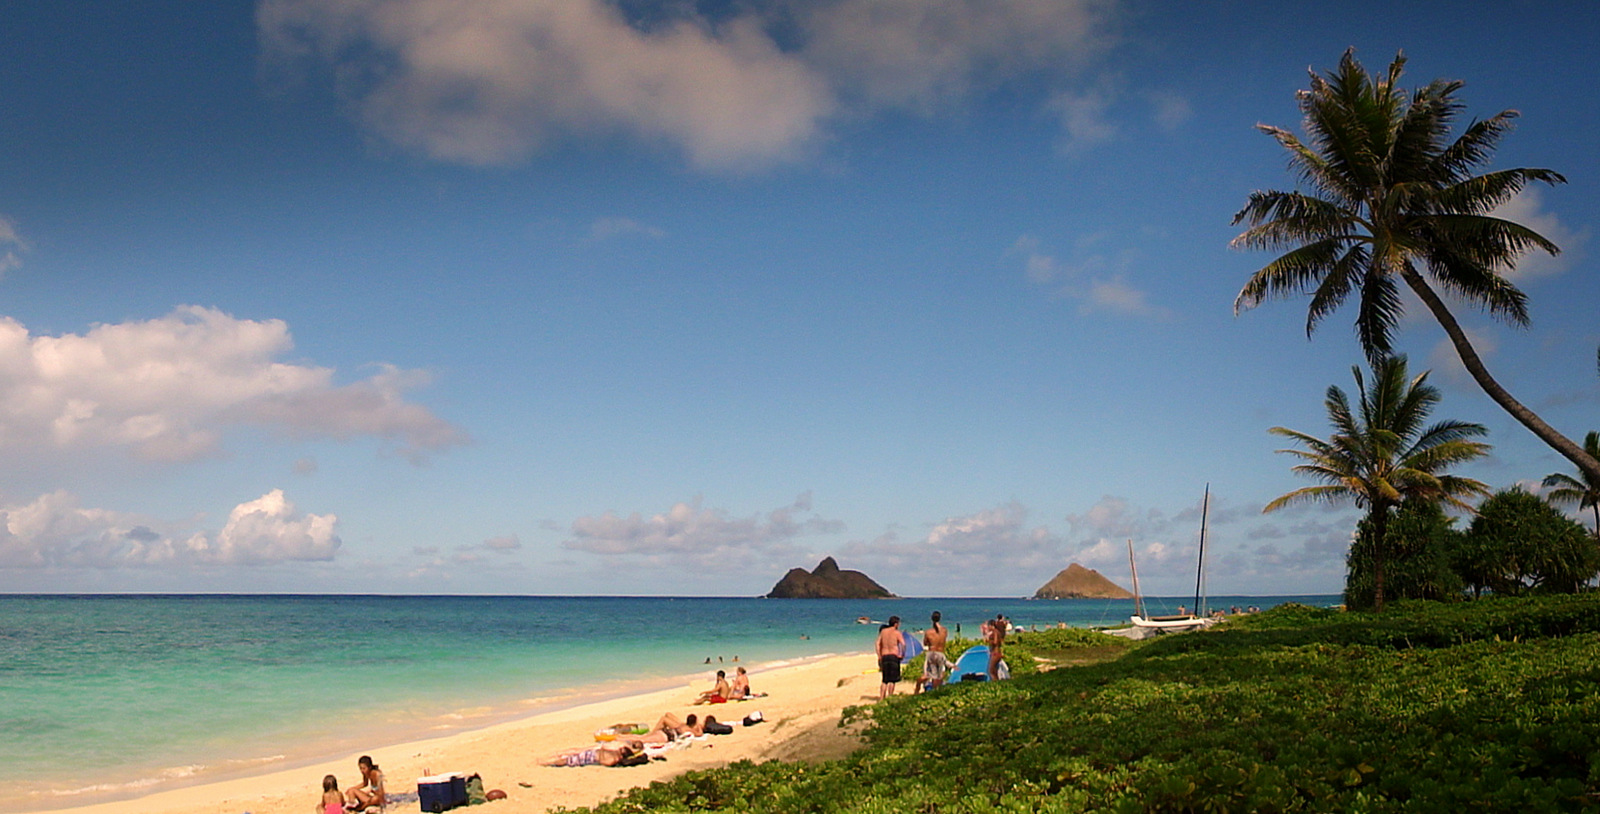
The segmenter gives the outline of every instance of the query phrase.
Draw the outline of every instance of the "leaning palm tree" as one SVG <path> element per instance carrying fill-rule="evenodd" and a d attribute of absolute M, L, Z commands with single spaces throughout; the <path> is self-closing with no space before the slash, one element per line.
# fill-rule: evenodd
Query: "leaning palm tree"
<path fill-rule="evenodd" d="M 1560 248 L 1533 230 L 1489 214 L 1532 183 L 1564 184 L 1565 178 L 1550 169 L 1507 169 L 1475 175 L 1518 114 L 1513 109 L 1471 124 L 1453 141 L 1446 140 L 1463 105 L 1453 98 L 1463 83 L 1438 79 L 1408 95 L 1398 85 L 1406 59 L 1398 55 L 1384 76 L 1372 77 L 1347 50 L 1337 69 L 1326 76 L 1311 74 L 1311 88 L 1298 94 L 1309 145 L 1284 128 L 1257 125 L 1289 151 L 1291 166 L 1311 192 L 1256 191 L 1233 221 L 1249 225 L 1232 243 L 1235 248 L 1288 250 L 1252 275 L 1235 300 L 1235 313 L 1254 307 L 1267 298 L 1309 293 L 1307 335 L 1355 292 L 1360 302 L 1354 326 L 1367 358 L 1374 363 L 1392 352 L 1391 337 L 1404 312 L 1400 283 L 1420 299 L 1447 333 L 1466 369 L 1494 401 L 1589 476 L 1600 480 L 1600 462 L 1516 400 L 1491 376 L 1439 292 L 1448 292 L 1517 327 L 1528 323 L 1525 295 L 1503 275 L 1523 253 L 1534 249 L 1556 254 Z"/>
<path fill-rule="evenodd" d="M 1351 502 L 1367 511 L 1374 538 L 1374 604 L 1379 611 L 1383 608 L 1385 537 L 1390 511 L 1408 497 L 1436 501 L 1471 511 L 1462 497 L 1487 495 L 1488 486 L 1476 480 L 1445 474 L 1446 469 L 1485 455 L 1491 445 L 1471 439 L 1488 433 L 1481 424 L 1445 420 L 1425 427 L 1424 423 L 1440 398 L 1439 390 L 1426 384 L 1427 371 L 1409 379 L 1405 356 L 1383 357 L 1373 364 L 1371 390 L 1358 367 L 1352 367 L 1359 397 L 1353 409 L 1343 389 L 1330 385 L 1325 403 L 1335 433 L 1326 439 L 1278 426 L 1268 431 L 1297 441 L 1304 447 L 1278 450 L 1303 460 L 1292 471 L 1322 481 L 1323 485 L 1299 488 L 1268 503 L 1264 513 L 1303 502 Z"/>
<path fill-rule="evenodd" d="M 1595 538 L 1600 543 L 1600 479 L 1580 470 L 1577 477 L 1562 473 L 1554 473 L 1545 477 L 1542 482 L 1545 487 L 1555 487 L 1544 496 L 1553 505 L 1566 505 L 1575 504 L 1581 509 L 1593 510 L 1595 521 Z M 1600 431 L 1589 431 L 1585 437 L 1584 450 L 1592 456 L 1600 457 Z"/>

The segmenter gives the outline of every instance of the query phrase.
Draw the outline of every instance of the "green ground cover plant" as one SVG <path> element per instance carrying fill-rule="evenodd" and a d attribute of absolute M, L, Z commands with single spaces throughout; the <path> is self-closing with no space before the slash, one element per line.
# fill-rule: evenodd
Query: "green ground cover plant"
<path fill-rule="evenodd" d="M 864 748 L 848 758 L 820 764 L 742 762 L 720 770 L 693 772 L 630 793 L 597 809 L 610 814 L 650 811 L 860 812 L 987 812 L 1592 810 L 1600 806 L 1600 617 L 1600 597 L 1593 595 L 1505 598 L 1456 603 L 1401 602 L 1380 615 L 1290 606 L 1232 621 L 1211 631 L 1167 636 L 1133 646 L 1111 661 L 1022 674 L 1007 682 L 966 684 L 850 711 L 846 718 L 866 720 Z M 1085 636 L 1085 648 L 1103 644 Z"/>

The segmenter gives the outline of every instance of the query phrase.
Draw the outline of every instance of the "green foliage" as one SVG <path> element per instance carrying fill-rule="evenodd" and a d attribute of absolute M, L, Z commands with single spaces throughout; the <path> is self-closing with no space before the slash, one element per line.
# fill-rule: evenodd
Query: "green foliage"
<path fill-rule="evenodd" d="M 1134 647 L 1119 660 L 891 699 L 860 713 L 870 718 L 865 747 L 849 758 L 820 764 L 745 762 L 652 784 L 598 808 L 603 812 L 1146 812 L 1255 811 L 1274 812 L 1518 810 L 1575 811 L 1592 808 L 1600 787 L 1600 761 L 1592 757 L 1600 719 L 1600 596 L 1496 598 L 1469 603 L 1398 602 L 1381 615 L 1290 606 L 1238 619 L 1207 632 L 1167 636 Z"/>
<path fill-rule="evenodd" d="M 1496 493 L 1482 504 L 1455 556 L 1459 569 L 1470 584 L 1504 595 L 1515 595 L 1531 592 L 1572 592 L 1600 571 L 1600 553 L 1582 526 L 1568 518 L 1542 500 L 1524 491 L 1514 489 Z"/>
<path fill-rule="evenodd" d="M 1454 523 L 1435 502 L 1414 499 L 1407 501 L 1391 514 L 1386 527 L 1385 542 L 1386 571 L 1385 596 L 1390 599 L 1421 599 L 1448 600 L 1458 598 L 1463 590 L 1462 580 L 1452 566 L 1452 553 L 1460 548 L 1456 538 L 1462 533 L 1453 528 Z M 1374 548 L 1376 544 L 1376 531 L 1370 517 L 1360 521 L 1347 561 L 1348 569 L 1344 600 L 1351 609 L 1371 609 L 1374 605 Z"/>

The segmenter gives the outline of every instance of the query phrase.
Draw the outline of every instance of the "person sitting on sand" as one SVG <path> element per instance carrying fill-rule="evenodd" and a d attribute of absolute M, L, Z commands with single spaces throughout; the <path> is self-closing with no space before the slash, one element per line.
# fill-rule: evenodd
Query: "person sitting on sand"
<path fill-rule="evenodd" d="M 630 764 L 644 754 L 644 742 L 634 738 L 628 738 L 600 744 L 595 746 L 564 751 L 542 761 L 542 765 L 554 767 L 578 767 L 596 765 L 611 767 L 621 765 L 626 762 Z"/>
<path fill-rule="evenodd" d="M 743 700 L 752 697 L 748 676 L 745 667 L 741 666 L 736 669 L 736 675 L 732 682 L 729 696 L 729 700 Z"/>
<path fill-rule="evenodd" d="M 713 689 L 702 693 L 693 703 L 697 705 L 711 703 L 725 703 L 731 695 L 731 688 L 726 678 L 725 670 L 718 670 L 716 674 L 716 681 Z"/>
<path fill-rule="evenodd" d="M 387 802 L 384 786 L 383 774 L 370 756 L 363 755 L 357 760 L 362 780 L 361 786 L 351 788 L 346 794 L 347 809 L 353 811 L 361 811 L 370 808 L 382 808 Z"/>
<path fill-rule="evenodd" d="M 343 814 L 345 801 L 343 795 L 339 792 L 337 778 L 331 774 L 325 776 L 322 784 L 323 792 L 320 804 L 316 808 L 318 814 Z"/>

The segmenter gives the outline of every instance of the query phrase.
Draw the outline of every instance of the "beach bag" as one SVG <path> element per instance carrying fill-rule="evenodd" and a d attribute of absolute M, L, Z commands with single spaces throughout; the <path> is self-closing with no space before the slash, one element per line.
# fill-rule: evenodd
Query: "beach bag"
<path fill-rule="evenodd" d="M 733 726 L 719 722 L 708 722 L 703 727 L 703 731 L 708 734 L 719 735 L 725 735 L 732 734 L 733 730 Z"/>
<path fill-rule="evenodd" d="M 764 717 L 760 711 L 756 711 L 745 717 L 742 722 L 744 726 L 751 726 L 764 721 Z"/>
<path fill-rule="evenodd" d="M 466 779 L 465 787 L 468 805 L 480 805 L 488 802 L 483 782 L 481 778 L 478 774 L 473 774 Z"/>
<path fill-rule="evenodd" d="M 615 765 L 620 767 L 644 765 L 650 763 L 650 756 L 642 751 L 620 759 Z"/>

